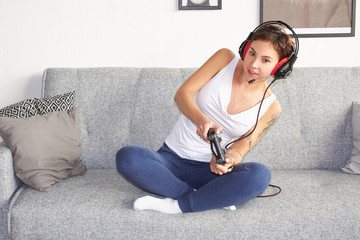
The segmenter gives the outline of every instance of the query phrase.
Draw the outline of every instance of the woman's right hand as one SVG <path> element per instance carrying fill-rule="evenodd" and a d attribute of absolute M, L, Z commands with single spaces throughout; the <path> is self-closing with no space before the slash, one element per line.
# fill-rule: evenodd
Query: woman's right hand
<path fill-rule="evenodd" d="M 213 154 L 210 163 L 210 168 L 211 172 L 218 175 L 222 175 L 232 171 L 232 167 L 234 166 L 234 162 L 230 158 L 226 158 L 226 163 L 224 164 L 219 164 L 215 163 L 215 159 L 216 159 L 214 155 Z"/>
<path fill-rule="evenodd" d="M 205 119 L 201 121 L 197 124 L 197 130 L 196 132 L 199 137 L 208 143 L 210 142 L 207 139 L 209 130 L 212 129 L 214 129 L 218 135 L 219 134 L 222 132 L 222 128 L 209 119 Z"/>

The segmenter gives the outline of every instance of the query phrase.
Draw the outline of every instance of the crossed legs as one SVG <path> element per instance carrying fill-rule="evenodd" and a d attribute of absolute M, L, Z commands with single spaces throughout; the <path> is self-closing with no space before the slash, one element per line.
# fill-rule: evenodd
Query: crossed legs
<path fill-rule="evenodd" d="M 231 173 L 220 176 L 210 172 L 209 163 L 199 162 L 181 158 L 177 155 L 164 144 L 157 152 L 145 148 L 134 146 L 128 146 L 119 150 L 116 156 L 117 170 L 130 181 L 143 190 L 164 196 L 166 199 L 158 199 L 151 197 L 139 198 L 134 204 L 134 208 L 138 210 L 150 209 L 158 211 L 170 213 L 181 212 L 195 212 L 230 206 L 240 204 L 254 198 L 262 193 L 270 183 L 271 175 L 267 167 L 259 163 L 243 163 L 236 166 Z"/>

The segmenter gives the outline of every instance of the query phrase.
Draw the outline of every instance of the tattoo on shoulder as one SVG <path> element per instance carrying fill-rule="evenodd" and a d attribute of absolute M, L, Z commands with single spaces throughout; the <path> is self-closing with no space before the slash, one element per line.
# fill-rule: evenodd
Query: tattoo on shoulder
<path fill-rule="evenodd" d="M 281 112 L 274 112 L 270 120 L 266 123 L 266 125 L 263 130 L 263 131 L 259 133 L 258 138 L 259 139 L 261 139 L 266 133 L 273 124 L 277 121 L 281 114 Z"/>

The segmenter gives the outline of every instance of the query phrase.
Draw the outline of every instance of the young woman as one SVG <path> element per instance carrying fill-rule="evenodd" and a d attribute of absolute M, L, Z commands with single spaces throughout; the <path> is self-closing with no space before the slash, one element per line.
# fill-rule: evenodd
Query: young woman
<path fill-rule="evenodd" d="M 268 86 L 265 80 L 277 70 L 280 62 L 290 58 L 294 51 L 292 40 L 279 25 L 265 24 L 257 29 L 251 37 L 246 45 L 240 48 L 241 59 L 228 49 L 221 49 L 208 59 L 193 75 L 188 78 L 178 90 L 175 96 L 175 100 L 182 114 L 162 147 L 157 152 L 135 146 L 128 146 L 119 150 L 116 157 L 118 171 L 129 180 L 143 190 L 163 196 L 159 197 L 147 196 L 137 199 L 134 203 L 134 210 L 152 210 L 168 213 L 179 213 L 203 211 L 218 208 L 225 208 L 240 204 L 254 198 L 262 193 L 270 183 L 271 175 L 269 169 L 262 164 L 251 162 L 242 163 L 244 156 L 264 135 L 269 128 L 279 117 L 281 113 L 281 107 L 275 96 L 269 88 L 266 94 L 261 109 L 258 122 L 256 122 L 260 102 Z M 207 137 L 210 129 L 214 129 L 221 137 L 224 145 L 254 129 L 253 133 L 247 137 L 233 143 L 226 151 L 226 164 L 216 164 Z"/>

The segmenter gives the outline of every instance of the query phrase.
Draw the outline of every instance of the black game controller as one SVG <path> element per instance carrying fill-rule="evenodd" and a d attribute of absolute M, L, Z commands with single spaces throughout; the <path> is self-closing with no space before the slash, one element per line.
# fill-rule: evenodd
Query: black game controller
<path fill-rule="evenodd" d="M 217 133 L 216 135 L 216 131 L 212 129 L 210 129 L 208 133 L 207 141 L 208 140 L 210 141 L 211 149 L 211 150 L 213 154 L 216 158 L 215 163 L 218 164 L 224 164 L 226 163 L 225 156 L 225 151 L 221 146 L 221 144 L 220 144 L 222 140 L 220 136 Z"/>

